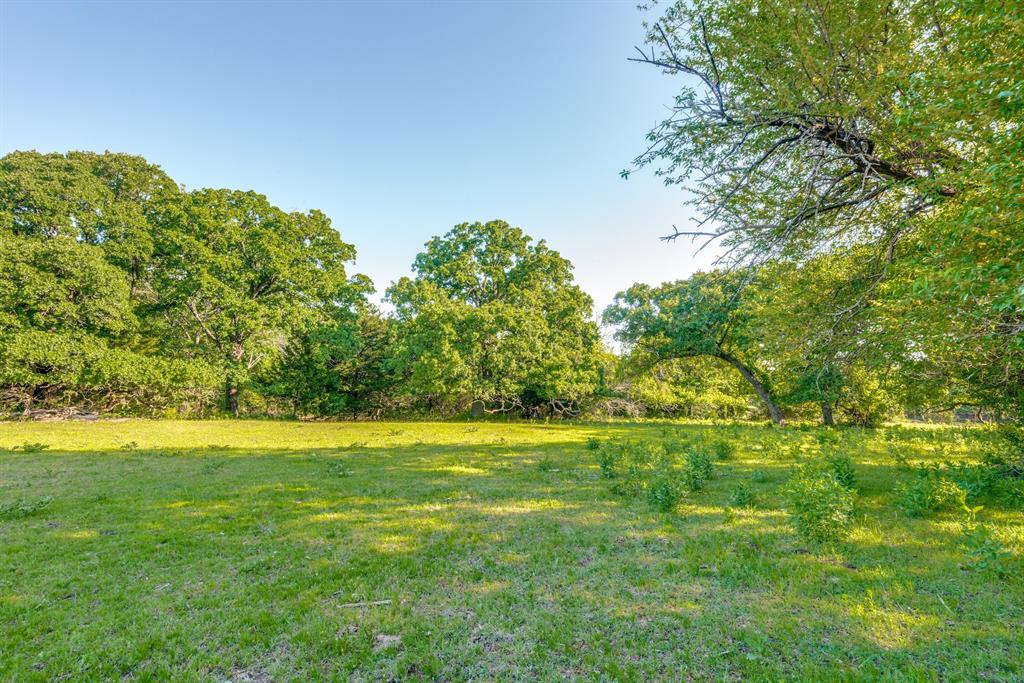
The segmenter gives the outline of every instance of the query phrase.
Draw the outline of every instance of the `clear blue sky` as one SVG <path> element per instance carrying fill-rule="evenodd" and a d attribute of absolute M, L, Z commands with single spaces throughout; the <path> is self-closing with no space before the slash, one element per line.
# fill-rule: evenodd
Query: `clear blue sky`
<path fill-rule="evenodd" d="M 689 220 L 680 190 L 664 187 L 649 171 L 622 181 L 617 175 L 643 147 L 645 132 L 664 114 L 679 84 L 654 69 L 626 61 L 642 37 L 641 17 L 633 2 L 397 3 L 72 3 L 0 1 L 0 154 L 16 149 L 117 151 L 143 155 L 188 187 L 227 187 L 260 191 L 285 210 L 322 209 L 358 251 L 356 270 L 371 275 L 379 291 L 404 273 L 426 240 L 459 222 L 502 218 L 552 245 L 575 263 L 578 280 L 601 308 L 633 281 L 656 282 L 685 276 L 697 268 L 691 244 L 666 245 L 656 239 Z"/>

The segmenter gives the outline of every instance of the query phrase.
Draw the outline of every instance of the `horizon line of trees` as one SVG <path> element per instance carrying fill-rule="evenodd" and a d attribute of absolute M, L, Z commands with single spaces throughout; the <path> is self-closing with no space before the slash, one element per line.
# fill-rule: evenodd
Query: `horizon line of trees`
<path fill-rule="evenodd" d="M 873 424 L 893 414 L 963 414 L 1018 421 L 1024 411 L 1024 49 L 1024 27 L 1017 4 L 1003 0 L 897 0 L 885 3 L 798 3 L 791 0 L 680 0 L 659 5 L 634 60 L 679 81 L 678 95 L 630 170 L 649 167 L 693 206 L 698 225 L 669 236 L 719 248 L 718 268 L 674 282 L 631 285 L 602 314 L 624 346 L 620 356 L 603 347 L 589 297 L 576 286 L 567 259 L 503 221 L 461 224 L 427 243 L 407 276 L 386 289 L 395 314 L 384 315 L 367 301 L 373 283 L 348 271 L 356 254 L 320 211 L 284 212 L 258 193 L 219 189 L 186 190 L 141 157 L 119 154 L 14 152 L 0 159 L 0 409 L 22 413 L 53 406 L 81 406 L 112 413 L 203 415 L 210 413 L 316 416 L 453 415 L 471 410 L 520 416 L 679 415 Z"/>
<path fill-rule="evenodd" d="M 400 415 L 459 415 L 471 410 L 521 417 L 641 416 L 652 415 L 783 420 L 787 417 L 872 425 L 896 413 L 942 411 L 969 404 L 998 417 L 1013 417 L 1012 405 L 963 391 L 959 378 L 942 375 L 910 339 L 894 342 L 884 319 L 837 330 L 828 312 L 838 296 L 833 284 L 858 266 L 855 256 L 834 254 L 719 270 L 656 286 L 637 284 L 620 294 L 602 316 L 625 346 L 620 356 L 603 346 L 589 296 L 575 284 L 568 259 L 503 221 L 464 223 L 429 241 L 413 263 L 414 276 L 401 278 L 385 291 L 395 313 L 386 316 L 366 299 L 374 288 L 367 277 L 347 272 L 356 254 L 320 211 L 286 213 L 255 192 L 206 189 L 188 191 L 141 157 L 122 154 L 14 152 L 0 159 L 0 405 L 9 416 L 72 406 L 101 413 L 194 416 L 213 414 L 367 418 Z M 846 339 L 845 345 L 821 345 L 825 337 Z"/>

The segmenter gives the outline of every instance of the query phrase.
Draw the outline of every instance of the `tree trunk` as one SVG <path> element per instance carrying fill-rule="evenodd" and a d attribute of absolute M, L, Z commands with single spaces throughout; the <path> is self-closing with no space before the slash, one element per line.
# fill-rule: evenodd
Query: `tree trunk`
<path fill-rule="evenodd" d="M 735 357 L 725 352 L 720 352 L 717 356 L 737 369 L 748 383 L 752 386 L 768 410 L 772 422 L 777 425 L 784 425 L 784 419 L 781 411 L 772 398 L 770 393 L 766 387 L 744 363 Z"/>
<path fill-rule="evenodd" d="M 823 424 L 826 426 L 834 426 L 834 422 L 832 408 L 830 402 L 826 400 L 821 401 Z"/>
<path fill-rule="evenodd" d="M 238 387 L 232 383 L 232 380 L 229 376 L 225 381 L 225 411 L 237 416 L 239 411 L 238 398 Z"/>

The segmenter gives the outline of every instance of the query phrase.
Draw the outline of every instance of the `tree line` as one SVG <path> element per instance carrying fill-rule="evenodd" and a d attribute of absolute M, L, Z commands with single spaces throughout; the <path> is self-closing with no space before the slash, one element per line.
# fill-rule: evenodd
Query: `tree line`
<path fill-rule="evenodd" d="M 8 414 L 71 405 L 109 413 L 198 416 L 224 410 L 230 414 L 356 417 L 423 414 L 449 416 L 466 412 L 474 402 L 486 412 L 516 416 L 657 415 L 750 418 L 812 417 L 820 408 L 822 421 L 876 422 L 902 409 L 932 410 L 947 401 L 1006 408 L 976 399 L 912 344 L 888 342 L 884 320 L 837 330 L 829 313 L 839 304 L 834 283 L 847 281 L 857 259 L 831 254 L 801 262 L 778 260 L 757 267 L 722 269 L 655 286 L 636 284 L 620 294 L 603 315 L 625 347 L 617 356 L 604 345 L 589 296 L 574 283 L 572 264 L 546 244 L 501 221 L 461 224 L 428 242 L 412 264 L 414 276 L 401 278 L 385 291 L 394 313 L 385 315 L 367 300 L 373 286 L 365 276 L 348 272 L 356 253 L 320 211 L 286 213 L 255 192 L 204 189 L 187 191 L 142 157 L 119 154 L 14 152 L 0 160 L 0 397 Z M 845 337 L 846 347 L 820 342 Z"/>
<path fill-rule="evenodd" d="M 206 189 L 187 191 L 142 157 L 121 154 L 13 152 L 0 160 L 0 377 L 3 403 L 10 412 L 74 404 L 109 412 L 202 415 L 219 409 L 230 413 L 369 416 L 418 412 L 451 415 L 480 400 L 488 411 L 521 414 L 578 414 L 584 400 L 599 391 L 604 356 L 590 298 L 573 282 L 572 265 L 557 252 L 503 222 L 465 223 L 430 241 L 412 266 L 416 276 L 394 282 L 385 294 L 396 312 L 386 316 L 366 300 L 374 288 L 367 277 L 348 272 L 356 254 L 320 211 L 286 213 L 255 192 Z"/>
<path fill-rule="evenodd" d="M 385 290 L 394 312 L 386 315 L 368 302 L 373 283 L 349 270 L 356 254 L 321 211 L 285 212 L 256 192 L 183 188 L 148 160 L 123 154 L 13 152 L 0 159 L 0 404 L 11 413 L 72 404 L 110 413 L 203 415 L 213 412 L 310 416 L 454 415 L 471 409 L 521 416 L 641 415 L 834 420 L 870 424 L 897 413 L 1018 417 L 1024 404 L 1024 31 L 1014 3 L 968 0 L 905 0 L 887 3 L 795 3 L 790 0 L 686 0 L 671 4 L 651 23 L 635 60 L 680 80 L 679 96 L 630 169 L 650 167 L 670 186 L 681 186 L 700 217 L 697 226 L 666 236 L 715 246 L 722 255 L 714 269 L 673 283 L 633 284 L 602 315 L 623 345 L 618 355 L 603 345 L 590 298 L 574 282 L 569 260 L 505 222 L 463 223 L 426 243 L 407 276 Z"/>

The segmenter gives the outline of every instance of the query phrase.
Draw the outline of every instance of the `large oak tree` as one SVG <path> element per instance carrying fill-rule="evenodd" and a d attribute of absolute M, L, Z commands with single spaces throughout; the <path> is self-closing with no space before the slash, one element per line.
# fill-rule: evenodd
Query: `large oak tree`
<path fill-rule="evenodd" d="M 395 365 L 405 378 L 405 390 L 426 398 L 436 408 L 454 411 L 472 400 L 485 401 L 489 410 L 575 412 L 581 399 L 594 393 L 599 381 L 599 334 L 591 316 L 592 300 L 573 282 L 572 264 L 542 241 L 537 242 L 503 221 L 459 224 L 444 236 L 432 238 L 414 261 L 415 278 L 402 278 L 388 290 L 388 299 L 394 304 L 401 327 Z"/>

